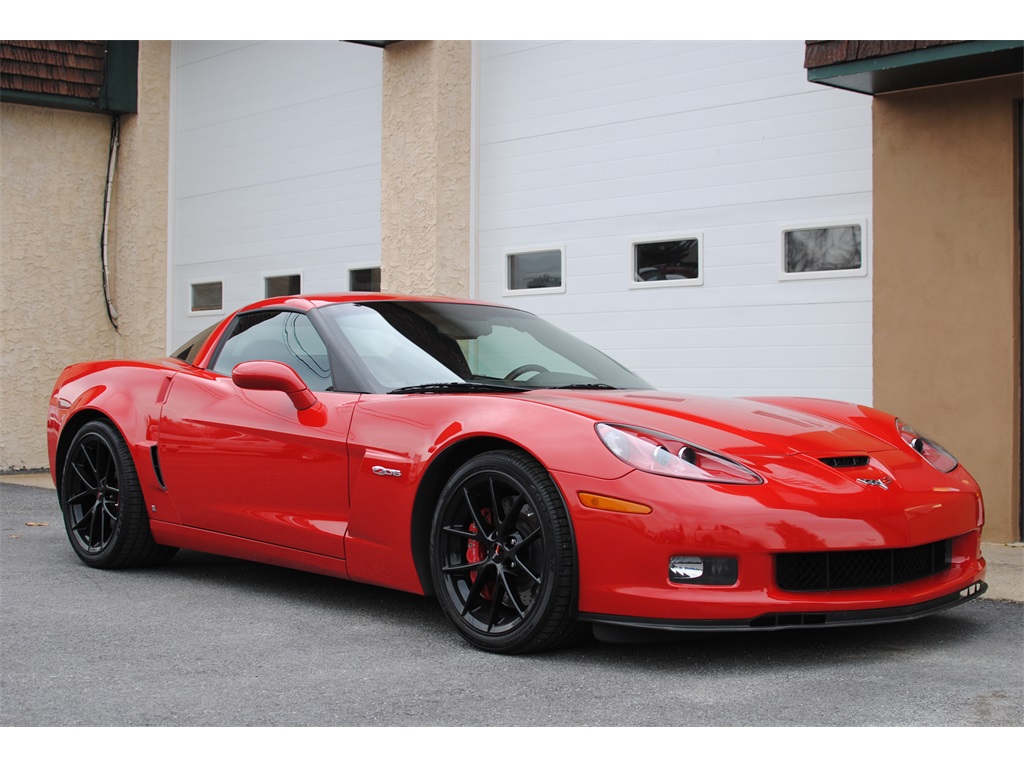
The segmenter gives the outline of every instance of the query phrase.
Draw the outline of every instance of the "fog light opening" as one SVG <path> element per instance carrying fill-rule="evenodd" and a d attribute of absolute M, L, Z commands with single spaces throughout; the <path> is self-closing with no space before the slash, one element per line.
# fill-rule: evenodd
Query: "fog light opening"
<path fill-rule="evenodd" d="M 670 559 L 669 569 L 671 578 L 677 581 L 687 581 L 702 578 L 704 574 L 704 566 L 703 559 L 699 557 L 689 556 L 678 556 Z"/>
<path fill-rule="evenodd" d="M 669 564 L 669 579 L 672 583 L 683 584 L 728 585 L 735 584 L 738 578 L 738 563 L 735 558 L 723 557 L 707 557 L 692 555 L 678 555 L 670 557 Z"/>

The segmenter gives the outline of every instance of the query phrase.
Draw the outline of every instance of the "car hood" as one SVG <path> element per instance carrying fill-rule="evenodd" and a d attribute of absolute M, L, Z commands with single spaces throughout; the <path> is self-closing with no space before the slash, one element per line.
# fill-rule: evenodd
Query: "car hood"
<path fill-rule="evenodd" d="M 540 390 L 522 395 L 526 399 L 570 411 L 595 420 L 656 430 L 709 449 L 738 456 L 779 456 L 803 453 L 821 457 L 864 454 L 890 450 L 897 446 L 848 424 L 819 415 L 753 399 L 701 397 L 655 391 L 570 391 Z"/>

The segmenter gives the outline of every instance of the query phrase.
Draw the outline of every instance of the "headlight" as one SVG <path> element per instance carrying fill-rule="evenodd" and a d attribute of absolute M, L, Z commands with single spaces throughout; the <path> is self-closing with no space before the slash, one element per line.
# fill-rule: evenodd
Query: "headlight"
<path fill-rule="evenodd" d="M 902 439 L 914 450 L 920 454 L 934 467 L 944 473 L 950 472 L 958 466 L 956 458 L 940 445 L 922 436 L 914 429 L 897 418 L 896 425 Z"/>
<path fill-rule="evenodd" d="M 752 485 L 764 482 L 759 476 L 736 461 L 696 445 L 665 434 L 636 427 L 598 423 L 595 428 L 604 445 L 618 458 L 630 466 L 646 472 L 685 479 L 709 482 Z"/>

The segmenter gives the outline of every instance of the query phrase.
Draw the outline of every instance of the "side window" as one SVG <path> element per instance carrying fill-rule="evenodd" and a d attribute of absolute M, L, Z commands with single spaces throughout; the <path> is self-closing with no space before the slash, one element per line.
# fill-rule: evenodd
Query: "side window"
<path fill-rule="evenodd" d="M 242 315 L 236 321 L 229 337 L 220 350 L 211 369 L 228 376 L 238 363 L 256 360 L 274 360 L 288 365 L 296 371 L 310 389 L 316 391 L 327 391 L 332 385 L 329 357 L 326 346 L 306 315 L 289 311 L 269 311 Z"/>

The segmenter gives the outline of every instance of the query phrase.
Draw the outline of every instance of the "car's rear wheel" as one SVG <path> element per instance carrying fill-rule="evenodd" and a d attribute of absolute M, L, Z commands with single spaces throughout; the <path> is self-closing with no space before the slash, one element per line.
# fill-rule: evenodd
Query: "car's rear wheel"
<path fill-rule="evenodd" d="M 569 517 L 557 488 L 544 468 L 532 458 L 518 451 L 502 450 L 481 454 L 460 467 L 445 486 L 435 512 L 431 540 L 431 570 L 436 593 L 449 620 L 468 641 L 485 650 L 502 653 L 534 652 L 559 646 L 578 637 L 575 549 Z"/>
<path fill-rule="evenodd" d="M 124 439 L 108 422 L 97 420 L 83 425 L 75 435 L 67 453 L 63 471 L 60 497 L 66 531 L 75 553 L 90 566 L 101 568 L 131 567 L 149 565 L 164 561 L 175 553 L 176 549 L 159 545 L 153 540 L 143 497 L 134 464 Z"/>

